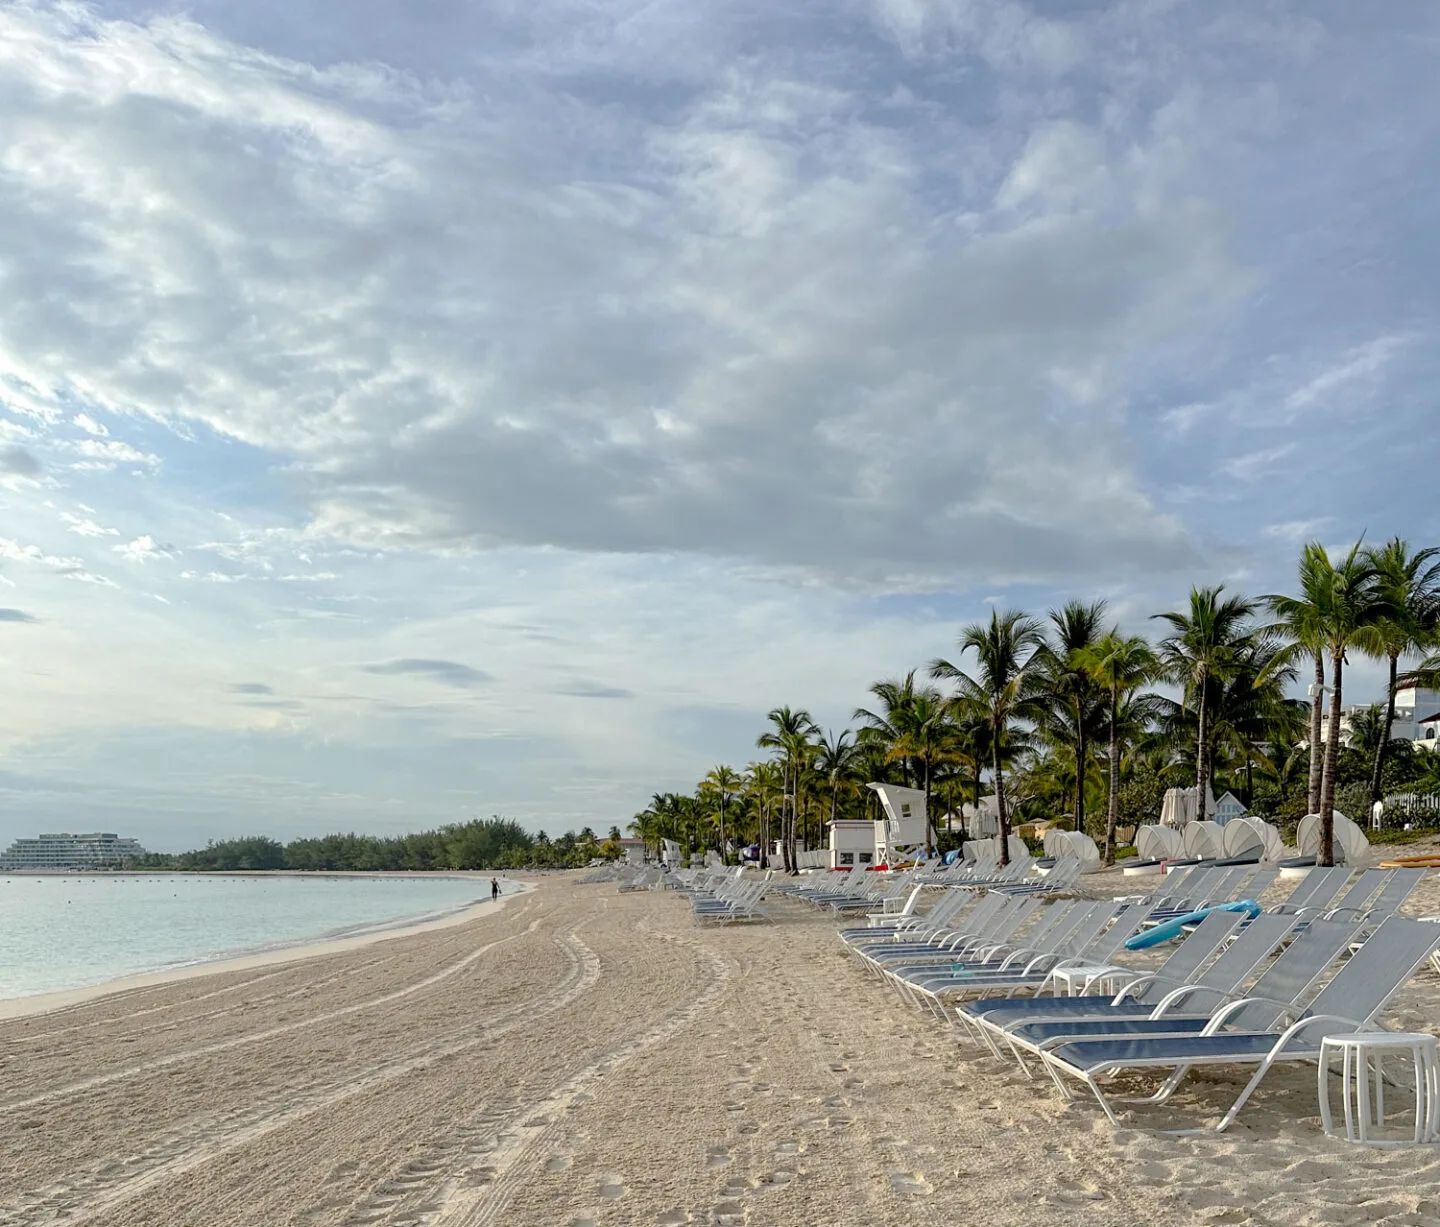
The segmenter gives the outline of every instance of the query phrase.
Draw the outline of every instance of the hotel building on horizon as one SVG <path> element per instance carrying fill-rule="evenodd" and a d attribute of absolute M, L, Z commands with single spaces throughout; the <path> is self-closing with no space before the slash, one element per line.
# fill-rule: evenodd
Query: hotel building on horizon
<path fill-rule="evenodd" d="M 145 849 L 134 838 L 122 838 L 114 833 L 91 833 L 85 834 L 55 833 L 15 840 L 0 857 L 0 871 L 113 869 L 121 867 L 127 860 L 140 858 L 146 855 Z"/>

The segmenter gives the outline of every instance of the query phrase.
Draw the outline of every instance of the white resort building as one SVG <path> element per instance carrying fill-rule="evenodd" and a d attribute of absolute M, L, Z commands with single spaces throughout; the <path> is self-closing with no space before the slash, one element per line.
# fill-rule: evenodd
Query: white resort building
<path fill-rule="evenodd" d="M 1395 720 L 1392 730 L 1392 738 L 1407 740 L 1416 744 L 1416 748 L 1432 750 L 1440 748 L 1440 691 L 1423 687 L 1397 690 Z M 1368 709 L 1369 705 L 1347 705 L 1341 717 L 1341 742 L 1348 744 L 1353 716 Z M 1322 714 L 1322 737 L 1328 737 L 1329 713 L 1327 708 Z"/>
<path fill-rule="evenodd" d="M 58 833 L 18 839 L 0 856 L 0 871 L 39 870 L 74 870 L 118 868 L 127 860 L 147 855 L 142 846 L 134 838 L 122 838 L 113 833 L 97 833 L 83 834 Z"/>

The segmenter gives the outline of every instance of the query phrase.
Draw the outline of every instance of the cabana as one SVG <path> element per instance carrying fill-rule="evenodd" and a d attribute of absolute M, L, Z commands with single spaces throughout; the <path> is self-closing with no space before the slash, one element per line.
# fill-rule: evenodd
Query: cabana
<path fill-rule="evenodd" d="M 1337 809 L 1333 812 L 1334 850 L 1336 864 L 1353 866 L 1368 861 L 1370 846 L 1367 837 L 1358 826 Z M 1302 819 L 1297 829 L 1297 843 L 1300 860 L 1319 857 L 1321 815 L 1311 814 Z"/>

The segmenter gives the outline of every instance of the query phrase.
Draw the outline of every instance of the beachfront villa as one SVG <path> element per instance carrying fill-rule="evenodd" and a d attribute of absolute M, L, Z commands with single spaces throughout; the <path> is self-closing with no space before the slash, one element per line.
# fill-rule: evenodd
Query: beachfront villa
<path fill-rule="evenodd" d="M 96 833 L 82 834 L 56 833 L 15 840 L 0 857 L 0 871 L 48 870 L 65 871 L 120 868 L 128 859 L 137 859 L 146 855 L 144 848 L 134 838 L 122 838 L 114 833 Z"/>

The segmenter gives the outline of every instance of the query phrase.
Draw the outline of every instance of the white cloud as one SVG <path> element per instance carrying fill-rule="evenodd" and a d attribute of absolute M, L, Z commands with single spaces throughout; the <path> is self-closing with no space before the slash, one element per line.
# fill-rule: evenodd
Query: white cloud
<path fill-rule="evenodd" d="M 36 545 L 23 546 L 10 538 L 0 538 L 0 559 L 36 565 L 48 569 L 65 578 L 108 587 L 116 587 L 112 580 L 88 571 L 85 561 L 79 558 L 49 554 Z"/>
<path fill-rule="evenodd" d="M 114 551 L 130 562 L 142 565 L 154 559 L 172 559 L 178 556 L 179 551 L 173 546 L 157 544 L 151 535 L 146 534 L 122 545 L 112 547 Z"/>
<path fill-rule="evenodd" d="M 120 535 L 117 529 L 104 527 L 85 517 L 80 517 L 71 513 L 63 512 L 59 516 L 68 526 L 68 531 L 75 534 L 86 537 L 93 537 L 116 536 Z"/>
<path fill-rule="evenodd" d="M 1309 519 L 1294 520 L 1270 524 L 1262 529 L 1263 534 L 1269 538 L 1291 544 L 1297 544 L 1316 539 L 1319 533 L 1332 523 L 1332 517 L 1321 517 Z"/>
<path fill-rule="evenodd" d="M 1373 381 L 1401 351 L 1409 338 L 1387 334 L 1347 351 L 1341 360 L 1289 394 L 1284 401 L 1285 408 L 1293 414 L 1318 408 L 1346 407 L 1347 400 L 1364 395 Z"/>
<path fill-rule="evenodd" d="M 78 441 L 75 445 L 75 451 L 88 459 L 71 466 L 80 470 L 112 469 L 121 464 L 128 464 L 154 468 L 160 464 L 158 456 L 143 452 L 122 441 L 110 439 L 103 440 L 91 438 Z"/>
<path fill-rule="evenodd" d="M 92 436 L 103 437 L 109 435 L 109 430 L 87 414 L 81 413 L 72 418 L 73 424 Z"/>
<path fill-rule="evenodd" d="M 1251 481 L 1272 472 L 1286 459 L 1296 452 L 1296 444 L 1288 443 L 1267 448 L 1259 449 L 1230 458 L 1221 464 L 1220 469 L 1224 474 L 1242 481 Z"/>
<path fill-rule="evenodd" d="M 1180 522 L 1154 509 L 1135 476 L 1117 418 L 1101 407 L 1118 396 L 1133 353 L 1228 304 L 1242 284 L 1219 213 L 1115 163 L 1097 129 L 1051 119 L 1031 125 L 1002 196 L 1023 218 L 988 212 L 1017 134 L 936 148 L 950 133 L 870 122 L 863 91 L 759 63 L 731 65 L 683 113 L 658 119 L 520 90 L 478 103 L 408 77 L 322 69 L 237 47 L 190 23 L 91 20 L 78 10 L 17 9 L 0 16 L 0 31 L 27 52 L 0 63 L 22 125 L 5 158 L 26 203 L 10 229 L 21 285 L 52 275 L 28 230 L 80 254 L 66 312 L 0 316 L 0 374 L 50 396 L 212 429 L 288 456 L 313 510 L 312 534 L 370 547 L 468 551 L 508 544 L 625 551 L 695 551 L 878 581 L 979 572 L 999 563 L 1031 576 L 1090 567 L 1171 568 L 1196 552 Z M 1039 72 L 1071 33 L 1010 7 L 975 36 L 995 64 Z M 113 439 L 79 442 L 80 470 L 160 460 Z M 538 151 L 561 129 L 585 133 L 562 173 Z M 976 157 L 995 167 L 989 183 L 972 182 Z M 978 225 L 946 224 L 961 201 Z M 163 105 L 164 129 L 133 119 Z"/>

